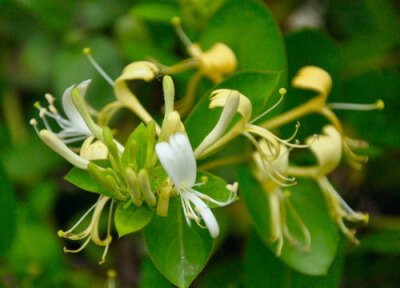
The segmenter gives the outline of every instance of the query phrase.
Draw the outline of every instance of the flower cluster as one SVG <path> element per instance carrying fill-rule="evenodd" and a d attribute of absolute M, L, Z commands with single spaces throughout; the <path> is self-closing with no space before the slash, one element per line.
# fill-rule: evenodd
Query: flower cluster
<path fill-rule="evenodd" d="M 235 71 L 237 64 L 235 53 L 224 43 L 217 43 L 204 53 L 198 45 L 192 43 L 183 31 L 178 20 L 174 18 L 173 22 L 179 36 L 187 48 L 190 58 L 170 67 L 163 66 L 155 61 L 151 62 L 142 61 L 128 64 L 117 79 L 113 80 L 103 71 L 90 54 L 90 49 L 83 50 L 93 65 L 113 88 L 116 100 L 97 112 L 83 100 L 91 80 L 67 88 L 61 98 L 65 118 L 56 110 L 54 97 L 47 93 L 48 109 L 36 104 L 45 129 L 39 130 L 37 119 L 32 119 L 31 123 L 44 143 L 76 167 L 86 171 L 106 191 L 72 228 L 67 231 L 59 231 L 59 236 L 71 240 L 86 240 L 77 250 L 70 250 L 65 248 L 65 252 L 79 252 L 92 240 L 95 244 L 106 247 L 100 263 L 104 262 L 111 240 L 111 222 L 114 204 L 129 201 L 137 209 L 144 205 L 156 211 L 158 217 L 167 217 L 171 197 L 179 197 L 186 223 L 191 227 L 192 219 L 198 226 L 207 228 L 211 237 L 216 238 L 220 230 L 217 220 L 210 208 L 218 206 L 226 206 L 237 200 L 238 183 L 226 184 L 224 199 L 214 198 L 196 188 L 207 184 L 196 180 L 198 173 L 197 160 L 206 160 L 237 137 L 243 136 L 251 143 L 252 149 L 251 157 L 244 157 L 251 165 L 254 176 L 266 193 L 268 201 L 266 205 L 270 212 L 270 241 L 278 243 L 276 254 L 280 254 L 285 240 L 292 244 L 300 244 L 305 251 L 310 250 L 312 241 L 308 228 L 299 215 L 290 200 L 290 187 L 296 184 L 296 177 L 305 177 L 313 179 L 317 182 L 326 200 L 327 208 L 332 218 L 347 237 L 356 243 L 355 231 L 346 226 L 346 222 L 368 222 L 368 215 L 354 211 L 349 207 L 329 181 L 328 176 L 339 165 L 343 153 L 354 168 L 358 168 L 367 158 L 356 154 L 351 150 L 366 143 L 346 137 L 338 119 L 331 109 L 349 109 L 362 110 L 383 108 L 382 100 L 372 105 L 326 103 L 332 83 L 329 74 L 320 68 L 310 66 L 302 68 L 292 82 L 293 87 L 315 91 L 319 95 L 302 105 L 263 122 L 262 118 L 278 106 L 285 97 L 286 89 L 279 89 L 280 100 L 258 116 L 253 117 L 253 105 L 251 100 L 239 91 L 228 89 L 212 90 L 208 109 L 222 108 L 218 121 L 199 144 L 193 149 L 182 119 L 193 107 L 196 87 L 200 78 L 205 77 L 215 83 L 221 82 L 226 75 Z M 149 82 L 163 76 L 164 116 L 160 123 L 147 111 L 129 87 L 128 82 L 138 80 Z M 312 135 L 302 144 L 296 137 L 300 126 L 298 122 L 292 135 L 288 139 L 283 139 L 274 134 L 272 130 L 311 113 L 320 113 L 332 123 L 324 127 L 322 135 Z M 120 108 L 129 108 L 142 122 L 123 145 L 114 138 L 115 131 L 107 127 L 111 118 Z M 187 92 L 183 99 L 175 102 L 174 80 L 166 74 L 174 74 L 187 69 L 197 69 L 188 85 Z M 318 161 L 317 166 L 295 166 L 290 160 L 292 149 L 310 149 Z M 102 241 L 99 235 L 99 223 L 103 210 L 110 201 L 107 235 Z M 297 239 L 292 232 L 287 220 L 289 212 L 302 234 L 302 239 Z M 92 216 L 89 226 L 80 233 L 73 232 L 91 212 Z M 167 174 L 164 179 L 158 178 L 157 169 L 161 169 Z M 70 147 L 71 143 L 80 144 L 80 147 Z M 58 132 L 53 128 L 56 123 L 60 127 Z M 98 160 L 106 160 L 107 165 L 102 165 Z"/>

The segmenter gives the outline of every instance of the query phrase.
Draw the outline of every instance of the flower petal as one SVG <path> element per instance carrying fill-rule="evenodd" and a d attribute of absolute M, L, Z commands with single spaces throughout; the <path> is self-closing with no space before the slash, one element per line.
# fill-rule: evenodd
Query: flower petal
<path fill-rule="evenodd" d="M 189 193 L 188 192 L 188 197 L 192 203 L 196 206 L 196 209 L 203 219 L 212 238 L 216 238 L 219 234 L 219 226 L 214 215 L 211 210 L 200 198 L 193 194 Z"/>
<path fill-rule="evenodd" d="M 188 139 L 181 131 L 169 137 L 169 143 L 163 142 L 156 144 L 156 152 L 159 158 L 162 165 L 173 182 L 179 191 L 180 186 L 184 186 L 190 188 L 194 185 L 196 178 L 197 167 L 192 148 Z"/>
<path fill-rule="evenodd" d="M 64 111 L 68 118 L 71 123 L 71 127 L 76 130 L 81 132 L 81 134 L 86 135 L 93 135 L 88 128 L 82 117 L 76 108 L 72 100 L 71 92 L 74 87 L 75 86 L 71 86 L 66 89 L 63 95 L 62 100 L 63 107 Z M 80 83 L 77 87 L 83 98 L 84 97 L 88 86 L 91 81 L 90 79 Z"/>

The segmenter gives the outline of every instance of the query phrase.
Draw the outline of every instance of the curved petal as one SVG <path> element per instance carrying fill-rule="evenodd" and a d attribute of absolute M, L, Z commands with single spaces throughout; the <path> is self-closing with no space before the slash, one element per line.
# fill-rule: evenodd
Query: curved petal
<path fill-rule="evenodd" d="M 191 193 L 188 193 L 188 197 L 191 202 L 196 206 L 196 211 L 200 214 L 203 219 L 212 238 L 216 238 L 219 234 L 219 226 L 215 217 L 211 210 L 200 198 L 195 195 Z"/>
<path fill-rule="evenodd" d="M 179 132 L 169 137 L 169 143 L 163 142 L 156 144 L 156 152 L 160 161 L 162 165 L 173 182 L 178 189 L 183 185 L 188 188 L 190 188 L 194 185 L 196 178 L 197 167 L 192 148 L 188 139 L 182 132 Z"/>
<path fill-rule="evenodd" d="M 296 76 L 292 79 L 292 86 L 296 88 L 306 89 L 318 92 L 322 96 L 326 99 L 331 90 L 332 84 L 332 79 L 330 75 L 326 71 L 321 68 L 314 66 L 305 66 L 298 71 Z"/>
<path fill-rule="evenodd" d="M 323 128 L 324 135 L 320 135 L 319 139 L 312 144 L 310 148 L 315 155 L 318 160 L 319 166 L 319 175 L 328 174 L 334 170 L 340 162 L 342 154 L 342 146 L 341 135 L 332 125 L 328 125 Z M 314 137 L 309 137 L 306 141 L 306 143 L 310 143 L 314 141 Z"/>
<path fill-rule="evenodd" d="M 91 131 L 88 128 L 81 115 L 76 108 L 72 100 L 71 92 L 74 87 L 75 86 L 71 86 L 66 89 L 62 97 L 62 102 L 64 111 L 68 118 L 71 123 L 71 126 L 75 129 L 79 131 L 84 135 L 92 135 Z M 88 86 L 91 81 L 90 79 L 80 83 L 77 87 L 82 97 L 84 97 Z"/>
<path fill-rule="evenodd" d="M 236 90 L 224 89 L 219 89 L 213 91 L 210 96 L 210 102 L 209 107 L 210 109 L 214 109 L 216 107 L 224 107 L 226 103 L 228 96 Z M 239 106 L 237 110 L 238 113 L 241 114 L 247 124 L 250 120 L 252 113 L 252 106 L 251 102 L 247 97 L 240 93 L 241 92 L 235 91 L 240 94 L 240 97 Z"/>

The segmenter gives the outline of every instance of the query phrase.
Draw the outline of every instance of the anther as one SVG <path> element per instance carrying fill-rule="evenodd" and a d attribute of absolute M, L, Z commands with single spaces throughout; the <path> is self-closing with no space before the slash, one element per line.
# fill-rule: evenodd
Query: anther
<path fill-rule="evenodd" d="M 44 118 L 47 111 L 47 109 L 42 107 L 41 106 L 39 114 L 40 118 Z"/>
<path fill-rule="evenodd" d="M 65 232 L 63 230 L 59 230 L 57 233 L 58 237 L 62 238 L 63 236 L 64 238 Z"/>
<path fill-rule="evenodd" d="M 204 175 L 202 176 L 201 177 L 201 182 L 203 183 L 207 183 L 208 181 L 208 176 Z"/>
<path fill-rule="evenodd" d="M 49 104 L 53 104 L 55 100 L 55 99 L 51 94 L 47 93 L 46 92 L 45 97 Z"/>
<path fill-rule="evenodd" d="M 38 124 L 36 119 L 33 118 L 29 121 L 30 125 L 31 125 L 35 127 L 36 125 L 37 127 L 37 123 Z"/>
<path fill-rule="evenodd" d="M 280 88 L 279 90 L 279 94 L 284 95 L 288 92 L 287 91 L 285 88 Z"/>

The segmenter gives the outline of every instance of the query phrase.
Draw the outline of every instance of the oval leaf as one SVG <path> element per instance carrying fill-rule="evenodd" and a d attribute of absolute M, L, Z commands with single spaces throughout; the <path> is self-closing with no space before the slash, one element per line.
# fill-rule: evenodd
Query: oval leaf
<path fill-rule="evenodd" d="M 341 274 L 344 262 L 344 241 L 340 241 L 338 253 L 327 274 L 323 276 L 312 276 L 302 274 L 292 269 L 274 255 L 272 251 L 268 249 L 256 233 L 252 232 L 247 243 L 245 263 L 244 267 L 246 276 L 245 281 L 246 287 L 258 287 L 259 283 L 263 283 L 263 287 L 286 288 L 302 288 L 306 287 L 321 288 L 335 288 L 340 284 Z"/>
<path fill-rule="evenodd" d="M 118 208 L 116 210 L 114 218 L 116 228 L 120 237 L 121 237 L 127 234 L 135 232 L 140 230 L 147 225 L 150 221 L 153 215 L 153 210 L 147 206 L 143 205 L 138 208 L 133 205 L 130 200 L 119 204 Z"/>
<path fill-rule="evenodd" d="M 204 32 L 200 41 L 205 51 L 217 42 L 221 42 L 229 46 L 234 52 L 238 61 L 238 71 L 246 69 L 255 69 L 267 71 L 286 71 L 286 58 L 284 42 L 277 24 L 274 18 L 268 9 L 261 1 L 249 0 L 244 1 L 228 0 L 222 5 L 211 18 Z"/>
<path fill-rule="evenodd" d="M 144 234 L 151 259 L 158 270 L 171 282 L 179 287 L 188 287 L 195 278 L 203 269 L 211 255 L 213 247 L 213 240 L 210 236 L 207 230 L 199 228 L 194 222 L 190 228 L 184 217 L 182 208 L 178 199 L 176 198 L 171 200 L 168 217 L 154 217 L 150 224 L 144 228 Z"/>
<path fill-rule="evenodd" d="M 75 167 L 73 167 L 64 178 L 66 180 L 79 188 L 83 190 L 100 194 L 110 197 L 114 197 L 114 195 L 109 191 L 102 186 L 93 178 L 91 176 L 87 170 L 80 169 Z"/>

